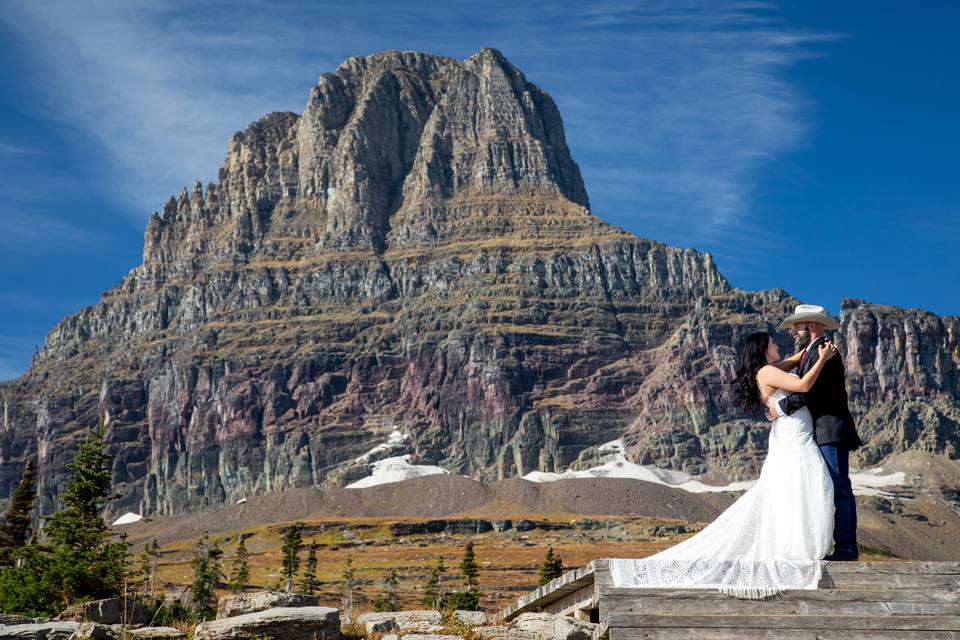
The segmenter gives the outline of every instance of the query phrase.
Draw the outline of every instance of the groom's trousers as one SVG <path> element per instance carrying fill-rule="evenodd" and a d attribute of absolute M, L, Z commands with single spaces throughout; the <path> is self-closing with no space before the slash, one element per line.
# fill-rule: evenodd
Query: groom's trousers
<path fill-rule="evenodd" d="M 819 447 L 830 473 L 834 486 L 835 517 L 834 530 L 835 554 L 849 556 L 858 556 L 858 549 L 856 537 L 857 527 L 856 505 L 849 474 L 849 449 L 841 443 L 819 445 Z"/>

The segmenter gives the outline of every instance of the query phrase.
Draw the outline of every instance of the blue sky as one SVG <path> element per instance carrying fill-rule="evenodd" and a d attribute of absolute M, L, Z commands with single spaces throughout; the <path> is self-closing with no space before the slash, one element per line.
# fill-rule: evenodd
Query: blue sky
<path fill-rule="evenodd" d="M 843 297 L 960 315 L 960 183 L 958 179 L 960 4 L 943 1 L 911 5 L 889 1 L 761 3 L 694 0 L 583 3 L 575 2 L 224 2 L 12 0 L 0 16 L 0 172 L 0 380 L 23 372 L 34 348 L 59 319 L 95 301 L 141 259 L 143 227 L 149 214 L 185 185 L 214 180 L 230 135 L 271 110 L 301 111 L 312 83 L 350 56 L 388 49 L 415 49 L 464 59 L 484 46 L 496 47 L 557 101 L 595 213 L 644 237 L 709 251 L 734 285 L 746 289 L 778 287 L 835 311 Z"/>

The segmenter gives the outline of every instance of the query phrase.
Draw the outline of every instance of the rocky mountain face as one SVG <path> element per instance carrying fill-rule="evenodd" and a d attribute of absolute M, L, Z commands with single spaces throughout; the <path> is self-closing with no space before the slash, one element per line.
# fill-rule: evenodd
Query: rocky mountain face
<path fill-rule="evenodd" d="M 797 301 L 782 291 L 743 292 L 732 288 L 706 254 L 641 239 L 593 216 L 577 165 L 569 154 L 557 105 L 497 51 L 484 50 L 464 61 L 416 53 L 391 52 L 350 59 L 312 88 L 303 114 L 272 113 L 231 138 L 218 182 L 173 197 L 146 225 L 143 261 L 95 304 L 57 324 L 27 374 L 1 386 L 0 497 L 10 494 L 28 458 L 37 458 L 43 511 L 51 510 L 73 446 L 105 414 L 119 502 L 112 509 L 166 515 L 206 508 L 251 496 L 303 486 L 340 486 L 368 474 L 367 463 L 383 454 L 410 453 L 413 460 L 484 480 L 590 465 L 600 444 L 622 437 L 632 460 L 731 479 L 755 473 L 765 448 L 765 424 L 733 410 L 731 396 L 735 344 L 752 330 L 772 329 Z M 956 458 L 960 417 L 960 320 L 847 300 L 840 314 L 852 407 L 868 444 L 857 461 L 871 465 L 896 452 L 916 448 Z M 402 444 L 363 456 L 396 429 L 410 436 Z"/>

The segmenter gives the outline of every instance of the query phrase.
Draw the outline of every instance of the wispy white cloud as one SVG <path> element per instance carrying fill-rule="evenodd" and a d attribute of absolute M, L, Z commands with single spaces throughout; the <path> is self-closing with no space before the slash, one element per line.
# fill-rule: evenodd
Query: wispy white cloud
<path fill-rule="evenodd" d="M 34 147 L 25 146 L 0 140 L 0 155 L 11 155 L 15 156 L 34 155 L 41 155 L 46 153 L 44 150 Z"/>
<path fill-rule="evenodd" d="M 101 234 L 75 225 L 65 220 L 41 214 L 15 210 L 5 206 L 0 209 L 0 248 L 30 251 L 34 247 L 41 247 L 47 250 L 68 247 L 78 251 L 92 248 L 105 239 Z"/>
<path fill-rule="evenodd" d="M 30 363 L 30 355 L 35 345 L 40 344 L 36 339 L 22 336 L 6 335 L 0 335 L 0 381 L 15 379 L 25 372 Z"/>
<path fill-rule="evenodd" d="M 300 110 L 318 73 L 334 69 L 345 57 L 389 48 L 416 49 L 463 57 L 484 46 L 497 46 L 535 82 L 549 91 L 559 103 L 575 158 L 580 162 L 596 213 L 634 222 L 634 229 L 654 228 L 672 241 L 705 242 L 753 215 L 750 202 L 759 170 L 772 159 L 804 145 L 809 132 L 808 103 L 784 74 L 798 61 L 815 54 L 815 44 L 836 36 L 798 31 L 779 21 L 775 6 L 757 2 L 693 0 L 610 1 L 583 5 L 572 2 L 493 3 L 481 13 L 475 3 L 300 3 L 296 2 L 188 3 L 168 0 L 76 3 L 65 0 L 29 3 L 24 0 L 4 16 L 49 61 L 55 84 L 50 97 L 61 117 L 91 133 L 107 153 L 104 174 L 114 179 L 117 193 L 132 214 L 143 217 L 185 184 L 215 177 L 229 134 L 271 110 Z"/>

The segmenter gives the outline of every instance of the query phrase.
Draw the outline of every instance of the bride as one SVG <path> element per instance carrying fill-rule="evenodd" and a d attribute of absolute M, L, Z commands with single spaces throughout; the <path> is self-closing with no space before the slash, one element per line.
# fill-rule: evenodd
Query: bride
<path fill-rule="evenodd" d="M 813 437 L 813 421 L 807 407 L 781 418 L 772 423 L 767 454 L 757 483 L 701 532 L 674 546 L 645 559 L 613 560 L 610 565 L 615 586 L 655 588 L 716 588 L 729 595 L 744 598 L 766 598 L 787 589 L 817 589 L 822 570 L 821 558 L 828 553 L 832 540 L 834 501 L 831 477 Z M 738 404 L 759 417 L 770 397 L 779 400 L 791 392 L 807 392 L 812 387 L 827 360 L 836 354 L 836 348 L 829 342 L 820 343 L 817 363 L 801 378 L 789 372 L 799 364 L 804 351 L 781 361 L 778 347 L 769 334 L 762 332 L 750 335 L 740 349 L 736 379 Z"/>

